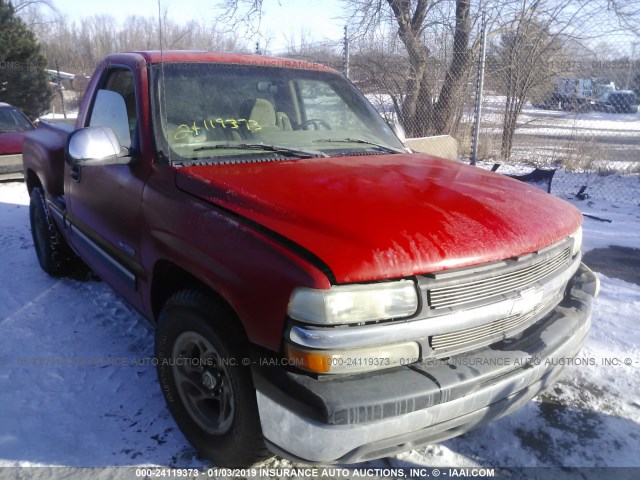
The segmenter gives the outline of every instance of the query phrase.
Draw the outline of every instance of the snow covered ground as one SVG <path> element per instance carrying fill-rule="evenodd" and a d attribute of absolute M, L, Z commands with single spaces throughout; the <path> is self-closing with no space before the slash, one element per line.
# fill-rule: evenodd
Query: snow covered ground
<path fill-rule="evenodd" d="M 546 169 L 557 168 L 580 173 L 567 175 L 561 170 L 555 175 L 552 193 L 563 197 L 575 195 L 581 186 L 586 185 L 588 194 L 618 202 L 640 203 L 640 126 L 640 113 L 633 114 L 547 110 L 536 108 L 527 103 L 518 119 L 518 125 L 513 140 L 510 163 L 532 165 Z M 501 141 L 506 97 L 487 92 L 483 97 L 478 156 L 488 162 L 500 162 Z M 386 121 L 394 121 L 396 117 L 392 96 L 385 93 L 370 93 L 365 95 Z M 469 136 L 473 118 L 473 106 L 466 105 L 463 117 Z M 459 132 L 458 139 L 461 151 L 469 148 L 470 138 Z"/>
<path fill-rule="evenodd" d="M 589 171 L 605 170 L 636 174 L 640 165 L 640 151 L 637 147 L 640 142 L 640 113 L 628 114 L 587 111 L 583 112 L 573 111 L 543 110 L 527 103 L 518 119 L 518 124 L 513 141 L 511 161 L 520 161 L 538 165 L 553 165 L 564 164 L 577 171 Z M 505 96 L 486 94 L 483 101 L 480 148 L 499 158 L 505 102 Z"/>
<path fill-rule="evenodd" d="M 142 318 L 125 306 L 104 283 L 94 279 L 53 279 L 40 270 L 33 249 L 28 220 L 28 197 L 21 183 L 5 183 L 0 187 L 0 467 L 34 465 L 79 467 L 141 465 L 159 465 L 189 467 L 205 466 L 173 423 L 166 408 L 150 360 L 153 354 L 153 331 Z M 640 310 L 640 285 L 599 273 L 603 287 L 593 313 L 593 330 L 581 356 L 581 364 L 568 367 L 556 385 L 513 414 L 463 436 L 391 458 L 369 463 L 374 466 L 513 466 L 640 466 L 640 330 L 637 323 Z M 595 198 L 575 204 L 584 212 L 613 221 L 609 223 L 585 218 L 585 251 L 604 252 L 603 270 L 610 271 L 606 255 L 609 245 L 640 248 L 640 207 L 635 204 Z M 622 250 L 625 264 L 639 263 L 640 250 Z M 290 462 L 275 458 L 267 466 L 290 466 Z"/>
<path fill-rule="evenodd" d="M 591 130 L 608 130 L 620 134 L 633 134 L 640 137 L 640 113 L 626 114 L 591 111 L 573 111 L 547 110 L 534 107 L 528 102 L 524 107 L 518 122 L 523 128 L 551 128 Z M 504 95 L 484 95 L 482 120 L 488 124 L 501 125 L 506 99 Z"/>
<path fill-rule="evenodd" d="M 74 110 L 66 113 L 67 114 L 57 113 L 48 113 L 43 115 L 38 118 L 41 120 L 69 120 L 69 121 L 77 119 L 78 111 Z"/>

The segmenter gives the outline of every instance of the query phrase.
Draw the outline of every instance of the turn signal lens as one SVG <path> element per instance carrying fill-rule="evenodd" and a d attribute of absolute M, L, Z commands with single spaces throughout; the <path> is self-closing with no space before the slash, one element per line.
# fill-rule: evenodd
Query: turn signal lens
<path fill-rule="evenodd" d="M 394 344 L 363 348 L 343 350 L 314 350 L 302 349 L 288 343 L 285 348 L 290 365 L 294 365 L 301 369 L 320 374 L 340 374 L 357 373 L 394 367 L 415 363 L 419 358 L 419 345 L 415 342 L 407 342 Z"/>

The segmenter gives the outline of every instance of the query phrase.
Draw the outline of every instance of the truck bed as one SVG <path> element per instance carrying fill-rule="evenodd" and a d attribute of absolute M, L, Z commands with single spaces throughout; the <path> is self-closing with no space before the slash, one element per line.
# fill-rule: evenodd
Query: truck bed
<path fill-rule="evenodd" d="M 69 135 L 75 128 L 73 124 L 59 122 L 41 121 L 38 129 L 28 135 L 24 140 L 23 153 L 25 173 L 28 182 L 33 178 L 34 173 L 45 188 L 46 192 L 52 195 L 64 195 L 64 178 L 65 146 Z"/>

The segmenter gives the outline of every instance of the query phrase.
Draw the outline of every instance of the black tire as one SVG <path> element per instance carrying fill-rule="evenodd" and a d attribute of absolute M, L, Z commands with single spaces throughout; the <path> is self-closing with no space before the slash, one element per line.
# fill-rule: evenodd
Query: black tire
<path fill-rule="evenodd" d="M 37 187 L 32 190 L 30 197 L 30 218 L 31 228 L 35 251 L 41 268 L 47 273 L 53 276 L 60 276 L 68 273 L 71 267 L 76 265 L 72 261 L 74 255 L 64 239 L 59 233 L 56 226 L 52 221 L 50 212 L 46 202 L 42 188 Z"/>
<path fill-rule="evenodd" d="M 155 349 L 159 382 L 169 409 L 181 431 L 202 456 L 213 461 L 217 466 L 236 467 L 247 467 L 270 456 L 263 439 L 250 367 L 242 365 L 242 358 L 248 358 L 247 347 L 248 343 L 235 315 L 225 306 L 208 295 L 194 290 L 184 290 L 176 293 L 164 305 L 157 325 Z M 193 368 L 193 359 L 198 359 L 199 368 Z M 213 378 L 214 387 L 205 377 Z"/>

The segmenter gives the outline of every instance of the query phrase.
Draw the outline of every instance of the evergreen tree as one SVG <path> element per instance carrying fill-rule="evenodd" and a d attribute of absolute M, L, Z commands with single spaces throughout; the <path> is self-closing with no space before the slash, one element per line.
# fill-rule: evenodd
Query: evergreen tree
<path fill-rule="evenodd" d="M 51 92 L 45 71 L 46 61 L 40 52 L 40 48 L 33 33 L 15 13 L 13 6 L 7 0 L 0 0 L 0 102 L 9 103 L 19 108 L 28 116 L 33 119 L 48 110 L 51 97 Z"/>

